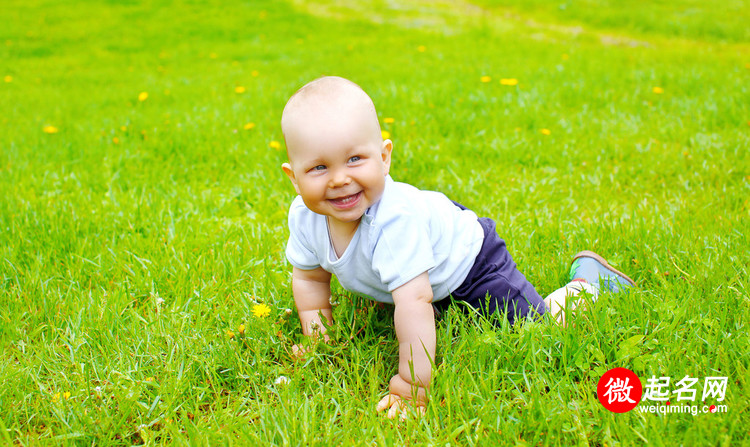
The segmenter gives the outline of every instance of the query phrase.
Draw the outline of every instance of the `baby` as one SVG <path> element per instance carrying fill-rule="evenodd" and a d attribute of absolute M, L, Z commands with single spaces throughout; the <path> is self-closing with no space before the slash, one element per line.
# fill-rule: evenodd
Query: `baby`
<path fill-rule="evenodd" d="M 571 272 L 571 283 L 543 299 L 519 271 L 499 236 L 491 219 L 483 218 L 439 193 L 420 190 L 410 185 L 393 181 L 389 175 L 393 143 L 383 139 L 374 104 L 368 95 L 355 83 L 339 77 L 323 77 L 307 84 L 291 97 L 284 108 L 281 123 L 289 161 L 281 166 L 298 194 L 289 210 L 289 239 L 285 255 L 293 266 L 292 289 L 304 335 L 325 337 L 325 325 L 332 322 L 330 281 L 333 273 L 345 289 L 368 296 L 377 301 L 394 304 L 394 323 L 399 345 L 399 369 L 389 384 L 389 393 L 377 405 L 377 411 L 388 410 L 388 417 L 395 417 L 410 404 L 422 411 L 426 403 L 436 346 L 435 312 L 443 309 L 453 300 L 464 301 L 487 316 L 500 311 L 512 323 L 521 318 L 550 312 L 561 321 L 566 298 L 584 290 L 596 297 L 601 287 L 614 292 L 635 283 L 593 252 L 582 252 L 575 256 Z"/>

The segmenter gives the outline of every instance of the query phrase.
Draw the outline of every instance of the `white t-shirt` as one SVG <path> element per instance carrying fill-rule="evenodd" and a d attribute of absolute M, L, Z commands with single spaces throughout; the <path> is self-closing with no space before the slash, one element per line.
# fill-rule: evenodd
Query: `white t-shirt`
<path fill-rule="evenodd" d="M 460 209 L 443 194 L 431 191 L 422 191 L 410 185 L 393 181 L 388 175 L 382 197 L 365 212 L 350 243 L 341 257 L 337 257 L 329 235 L 326 216 L 310 211 L 299 196 L 294 199 L 289 211 L 290 236 L 286 251 L 287 258 L 292 265 L 303 270 L 311 270 L 320 267 L 335 275 L 346 290 L 366 295 L 380 302 L 393 303 L 392 291 L 427 271 L 433 291 L 433 301 L 440 301 L 461 285 L 467 276 L 482 245 L 484 232 L 474 212 Z"/>

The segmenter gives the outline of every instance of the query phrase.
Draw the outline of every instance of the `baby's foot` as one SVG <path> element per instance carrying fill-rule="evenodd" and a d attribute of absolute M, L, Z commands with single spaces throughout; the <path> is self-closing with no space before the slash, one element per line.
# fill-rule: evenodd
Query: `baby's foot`
<path fill-rule="evenodd" d="M 591 251 L 583 251 L 573 256 L 573 262 L 570 269 L 570 281 L 583 280 L 590 284 L 597 286 L 601 290 L 608 290 L 612 292 L 618 292 L 625 288 L 631 287 L 635 285 L 634 281 L 623 273 L 617 270 L 607 263 L 607 261 L 599 255 Z"/>

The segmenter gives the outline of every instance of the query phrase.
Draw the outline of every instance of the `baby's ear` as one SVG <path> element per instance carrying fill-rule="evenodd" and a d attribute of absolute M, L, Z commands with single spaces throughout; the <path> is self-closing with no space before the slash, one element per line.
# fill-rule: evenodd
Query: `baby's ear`
<path fill-rule="evenodd" d="M 299 190 L 296 178 L 293 170 L 290 164 L 288 163 L 283 163 L 282 165 L 282 169 L 285 173 L 287 176 L 298 194 L 300 193 Z"/>
<path fill-rule="evenodd" d="M 391 155 L 393 147 L 393 143 L 389 138 L 383 141 L 381 153 L 382 160 L 385 168 L 385 172 L 386 176 L 389 173 L 391 161 Z"/>

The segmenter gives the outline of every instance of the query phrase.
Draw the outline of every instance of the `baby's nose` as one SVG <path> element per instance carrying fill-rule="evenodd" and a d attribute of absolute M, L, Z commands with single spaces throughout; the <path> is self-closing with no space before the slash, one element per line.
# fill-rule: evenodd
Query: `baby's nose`
<path fill-rule="evenodd" d="M 348 185 L 351 181 L 350 177 L 344 172 L 338 171 L 333 174 L 329 183 L 329 187 L 334 188 L 343 186 Z"/>

